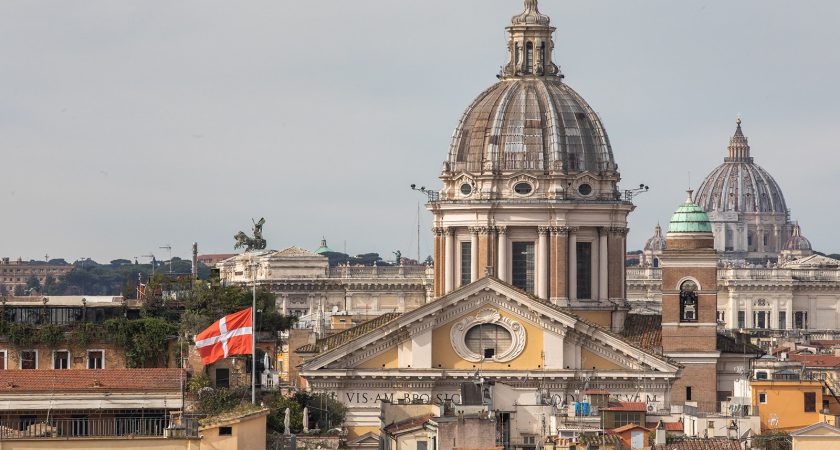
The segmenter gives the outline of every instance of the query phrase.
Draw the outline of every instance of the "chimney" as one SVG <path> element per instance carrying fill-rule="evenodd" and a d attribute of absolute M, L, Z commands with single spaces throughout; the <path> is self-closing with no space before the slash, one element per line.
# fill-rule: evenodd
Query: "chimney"
<path fill-rule="evenodd" d="M 665 427 L 664 423 L 661 419 L 657 424 L 655 434 L 655 445 L 667 445 L 667 436 Z"/>

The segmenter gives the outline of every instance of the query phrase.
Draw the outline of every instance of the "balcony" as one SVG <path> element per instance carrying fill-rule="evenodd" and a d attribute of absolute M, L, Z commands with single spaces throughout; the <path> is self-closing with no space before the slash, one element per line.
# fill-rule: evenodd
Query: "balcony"
<path fill-rule="evenodd" d="M 22 417 L 12 418 L 5 417 L 0 420 L 0 440 L 25 439 L 46 439 L 50 438 L 77 439 L 119 437 L 175 438 L 179 439 L 192 438 L 198 438 L 198 422 L 197 417 L 186 417 L 174 420 L 170 416 L 160 417 L 120 417 L 49 418 L 45 420 Z"/>

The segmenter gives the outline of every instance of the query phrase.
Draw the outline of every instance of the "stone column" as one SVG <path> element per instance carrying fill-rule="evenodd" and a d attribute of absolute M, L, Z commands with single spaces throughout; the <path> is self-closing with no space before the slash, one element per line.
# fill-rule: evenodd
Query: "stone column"
<path fill-rule="evenodd" d="M 444 289 L 444 280 L 445 266 L 444 262 L 445 258 L 444 247 L 444 229 L 440 227 L 434 227 L 432 230 L 435 236 L 434 257 L 434 280 L 433 293 L 434 297 L 439 297 L 443 295 Z"/>
<path fill-rule="evenodd" d="M 599 231 L 599 262 L 598 266 L 599 270 L 598 285 L 599 283 L 599 299 L 604 300 L 609 299 L 608 286 L 608 266 L 609 262 L 608 241 L 608 237 L 607 230 L 602 227 Z"/>
<path fill-rule="evenodd" d="M 748 299 L 744 302 L 746 303 L 745 318 L 745 328 L 749 329 L 754 327 L 753 318 L 754 320 L 753 313 L 753 304 L 751 299 Z"/>
<path fill-rule="evenodd" d="M 625 266 L 626 244 L 626 236 L 629 229 L 622 227 L 613 227 L 609 229 L 608 240 L 608 253 L 607 257 L 608 271 L 607 275 L 608 291 L 607 298 L 618 298 L 622 299 L 626 298 L 626 271 Z"/>
<path fill-rule="evenodd" d="M 738 305 L 734 289 L 730 289 L 729 294 L 729 305 L 730 313 L 729 317 L 727 321 L 729 329 L 738 329 L 738 322 L 737 318 L 738 314 Z"/>
<path fill-rule="evenodd" d="M 551 232 L 550 247 L 549 284 L 549 292 L 550 298 L 554 300 L 563 299 L 568 300 L 568 283 L 567 279 L 568 263 L 568 241 L 569 227 L 552 227 Z"/>
<path fill-rule="evenodd" d="M 497 227 L 498 239 L 498 262 L 496 271 L 496 275 L 501 281 L 509 282 L 508 273 L 508 251 L 507 226 Z"/>
<path fill-rule="evenodd" d="M 600 294 L 599 290 L 600 284 L 599 280 L 600 274 L 600 242 L 598 229 L 596 227 L 596 238 L 592 241 L 591 252 L 591 277 L 589 282 L 591 287 L 590 300 L 596 300 L 600 298 Z"/>
<path fill-rule="evenodd" d="M 794 314 L 792 304 L 793 304 L 793 300 L 792 298 L 788 300 L 786 307 L 786 329 L 788 330 L 793 329 L 793 319 L 794 321 L 793 314 Z"/>
<path fill-rule="evenodd" d="M 550 229 L 551 228 L 542 226 L 538 228 L 538 248 L 537 255 L 538 257 L 536 266 L 537 268 L 537 297 L 544 299 L 548 299 L 548 287 L 549 259 L 548 236 Z"/>
<path fill-rule="evenodd" d="M 469 229 L 471 241 L 470 250 L 471 248 L 470 263 L 470 268 L 471 272 L 470 277 L 470 281 L 473 282 L 477 281 L 479 277 L 479 235 L 480 227 L 470 227 Z"/>
<path fill-rule="evenodd" d="M 570 228 L 569 234 L 568 245 L 569 258 L 568 259 L 569 263 L 568 272 L 568 297 L 571 301 L 577 299 L 577 255 L 576 251 L 577 237 L 576 233 L 578 228 Z"/>
<path fill-rule="evenodd" d="M 770 311 L 771 316 L 768 322 L 768 328 L 773 329 L 779 329 L 778 318 L 778 301 L 772 299 L 770 300 L 771 309 L 771 313 Z"/>
<path fill-rule="evenodd" d="M 444 277 L 444 295 L 452 292 L 454 285 L 454 277 L 455 269 L 454 264 L 455 260 L 454 253 L 455 248 L 454 233 L 454 228 L 448 226 L 445 231 L 445 254 L 444 258 L 445 262 Z"/>

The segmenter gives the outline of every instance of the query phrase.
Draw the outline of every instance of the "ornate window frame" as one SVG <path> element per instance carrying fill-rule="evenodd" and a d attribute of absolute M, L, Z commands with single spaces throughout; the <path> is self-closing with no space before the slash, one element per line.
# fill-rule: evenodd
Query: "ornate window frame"
<path fill-rule="evenodd" d="M 489 359 L 495 362 L 508 362 L 519 356 L 524 350 L 526 342 L 526 333 L 522 324 L 510 318 L 502 316 L 499 312 L 491 308 L 485 308 L 470 316 L 464 318 L 453 325 L 450 331 L 450 340 L 453 348 L 458 355 L 465 360 L 472 362 L 481 362 Z M 503 352 L 496 354 L 491 358 L 486 358 L 482 355 L 477 354 L 468 348 L 465 340 L 467 332 L 472 328 L 482 324 L 495 324 L 507 330 L 511 336 L 511 346 Z"/>

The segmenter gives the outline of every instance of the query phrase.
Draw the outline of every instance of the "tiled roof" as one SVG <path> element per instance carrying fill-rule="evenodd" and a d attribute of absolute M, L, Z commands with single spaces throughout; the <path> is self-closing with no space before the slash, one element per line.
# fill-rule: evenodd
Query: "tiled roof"
<path fill-rule="evenodd" d="M 393 423 L 392 423 L 384 427 L 383 431 L 390 434 L 398 433 L 398 432 L 412 429 L 417 428 L 428 422 L 433 416 L 432 414 L 428 414 Z"/>
<path fill-rule="evenodd" d="M 152 391 L 179 392 L 181 387 L 180 380 L 183 372 L 179 369 L 155 368 L 148 369 L 89 369 L 51 370 L 8 370 L 0 371 L 0 393 L 70 392 L 107 392 L 120 391 L 139 392 Z"/>
<path fill-rule="evenodd" d="M 271 409 L 251 404 L 247 404 L 216 416 L 208 417 L 200 420 L 201 430 L 217 426 L 222 426 L 239 422 L 247 418 L 254 416 L 267 416 L 270 412 Z"/>
<path fill-rule="evenodd" d="M 684 424 L 680 420 L 675 422 L 663 422 L 666 431 L 677 431 L 682 432 L 684 429 Z M 657 428 L 658 422 L 646 422 L 646 428 L 653 430 Z"/>
<path fill-rule="evenodd" d="M 614 433 L 619 434 L 623 433 L 627 431 L 640 428 L 643 429 L 647 430 L 647 428 L 638 424 L 632 423 L 625 425 L 621 427 L 616 428 L 612 430 Z"/>
<path fill-rule="evenodd" d="M 830 348 L 834 346 L 840 346 L 840 340 L 810 340 L 809 344 L 816 347 L 826 349 Z"/>
<path fill-rule="evenodd" d="M 647 410 L 645 402 L 614 402 L 610 401 L 607 408 L 603 408 L 602 410 L 613 411 L 628 411 L 643 412 Z"/>
<path fill-rule="evenodd" d="M 625 447 L 619 435 L 598 435 L 584 434 L 580 436 L 580 443 L 587 444 L 593 446 L 603 446 L 612 445 L 618 450 L 623 450 Z"/>
<path fill-rule="evenodd" d="M 840 357 L 828 354 L 790 354 L 787 358 L 791 361 L 801 362 L 806 367 L 835 367 L 840 366 Z"/>
<path fill-rule="evenodd" d="M 336 334 L 320 339 L 316 343 L 306 345 L 298 348 L 295 353 L 318 353 L 325 352 L 371 332 L 398 318 L 402 314 L 398 313 L 386 313 L 376 318 L 363 323 Z"/>
<path fill-rule="evenodd" d="M 625 320 L 623 331 L 621 333 L 623 337 L 635 345 L 648 351 L 654 351 L 660 349 L 662 345 L 661 324 L 661 315 L 652 315 L 628 314 Z"/>
<path fill-rule="evenodd" d="M 654 445 L 651 450 L 740 450 L 741 448 L 738 441 L 724 438 L 700 438 L 696 439 L 690 439 L 666 444 Z"/>

